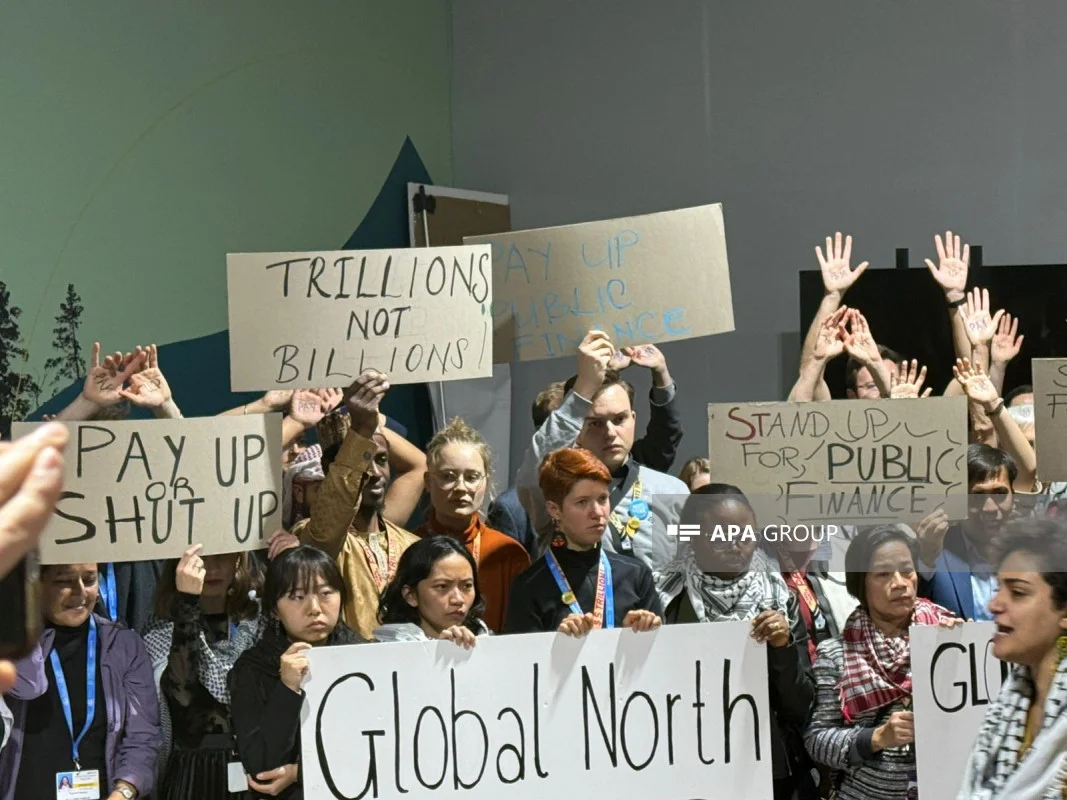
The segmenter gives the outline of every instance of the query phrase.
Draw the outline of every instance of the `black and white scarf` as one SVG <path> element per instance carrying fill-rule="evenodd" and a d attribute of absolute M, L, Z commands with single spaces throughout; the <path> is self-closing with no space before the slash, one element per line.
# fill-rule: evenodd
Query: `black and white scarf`
<path fill-rule="evenodd" d="M 1067 658 L 1059 663 L 1044 709 L 1041 729 L 1020 763 L 1019 754 L 1025 735 L 1027 717 L 1033 695 L 1033 683 L 1029 668 L 1015 665 L 994 704 L 988 710 L 971 753 L 962 787 L 956 800 L 1062 800 L 1064 788 L 1067 783 Z"/>
<path fill-rule="evenodd" d="M 656 574 L 656 584 L 664 598 L 665 606 L 682 591 L 686 592 L 696 616 L 699 622 L 746 621 L 753 619 L 765 610 L 776 610 L 783 614 L 791 629 L 794 622 L 789 613 L 790 590 L 779 573 L 775 571 L 761 551 L 755 551 L 747 571 L 735 578 L 727 580 L 706 573 L 701 569 L 691 548 L 687 548 L 683 556 Z"/>

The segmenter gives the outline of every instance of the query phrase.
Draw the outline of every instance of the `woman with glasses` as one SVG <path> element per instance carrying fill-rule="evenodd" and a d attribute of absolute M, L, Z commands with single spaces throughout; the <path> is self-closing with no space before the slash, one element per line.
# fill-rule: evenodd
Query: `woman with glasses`
<path fill-rule="evenodd" d="M 461 419 L 457 418 L 435 435 L 427 447 L 427 463 L 426 484 L 431 503 L 427 522 L 414 532 L 420 536 L 437 535 L 450 536 L 463 544 L 472 556 L 477 568 L 480 588 L 485 600 L 484 622 L 495 632 L 502 631 L 507 612 L 507 601 L 512 581 L 530 565 L 529 556 L 524 547 L 511 537 L 484 524 L 480 515 L 491 482 L 492 459 L 490 448 L 482 436 Z"/>

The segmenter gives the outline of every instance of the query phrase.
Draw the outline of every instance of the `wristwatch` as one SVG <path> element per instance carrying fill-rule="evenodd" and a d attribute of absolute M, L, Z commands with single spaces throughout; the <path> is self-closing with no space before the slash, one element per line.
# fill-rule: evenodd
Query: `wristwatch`
<path fill-rule="evenodd" d="M 136 800 L 137 795 L 136 791 L 124 785 L 115 785 L 114 791 L 120 794 L 126 800 Z"/>

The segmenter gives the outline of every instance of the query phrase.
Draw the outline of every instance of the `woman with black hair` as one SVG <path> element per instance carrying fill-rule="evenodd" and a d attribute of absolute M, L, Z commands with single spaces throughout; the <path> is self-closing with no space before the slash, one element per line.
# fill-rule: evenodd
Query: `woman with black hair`
<path fill-rule="evenodd" d="M 478 585 L 477 569 L 473 558 L 463 544 L 450 536 L 438 535 L 422 539 L 405 550 L 399 561 L 395 577 L 382 594 L 379 609 L 379 618 L 383 624 L 375 631 L 375 640 L 379 642 L 420 641 L 444 638 L 468 649 L 476 644 L 476 636 L 489 634 L 489 629 L 481 618 L 485 606 Z"/>
<path fill-rule="evenodd" d="M 814 695 L 814 680 L 802 657 L 800 648 L 806 648 L 807 634 L 796 600 L 778 571 L 759 548 L 755 514 L 749 501 L 738 487 L 725 484 L 709 484 L 695 490 L 687 499 L 681 514 L 681 523 L 699 526 L 700 531 L 676 562 L 655 577 L 665 602 L 667 623 L 742 621 L 751 623 L 753 638 L 768 645 L 767 649 L 774 798 L 810 800 L 819 796 L 801 737 L 810 717 Z"/>
<path fill-rule="evenodd" d="M 860 604 L 848 618 L 841 636 L 819 644 L 814 669 L 817 691 L 815 712 L 805 735 L 805 745 L 813 760 L 833 770 L 839 800 L 905 800 L 915 793 L 914 718 L 911 708 L 912 680 L 908 632 L 910 625 L 939 625 L 950 627 L 963 623 L 946 609 L 918 596 L 918 545 L 914 536 L 891 524 L 863 531 L 851 542 L 846 553 L 846 586 Z"/>
<path fill-rule="evenodd" d="M 348 591 L 336 562 L 318 549 L 304 546 L 286 551 L 270 563 L 264 584 L 263 611 L 270 618 L 261 640 L 239 658 L 229 674 L 231 712 L 240 760 L 249 776 L 250 798 L 277 797 L 299 800 L 303 795 L 299 779 L 300 714 L 303 703 L 302 681 L 308 670 L 307 651 L 313 647 L 361 643 L 361 639 L 338 619 Z"/>
<path fill-rule="evenodd" d="M 963 800 L 1009 800 L 1013 798 L 1067 799 L 1067 581 L 1067 525 L 1053 520 L 1033 520 L 1013 524 L 998 544 L 997 561 L 998 588 L 988 606 L 996 625 L 992 651 L 997 658 L 1015 664 L 996 701 L 990 706 L 976 740 L 958 799 Z"/>

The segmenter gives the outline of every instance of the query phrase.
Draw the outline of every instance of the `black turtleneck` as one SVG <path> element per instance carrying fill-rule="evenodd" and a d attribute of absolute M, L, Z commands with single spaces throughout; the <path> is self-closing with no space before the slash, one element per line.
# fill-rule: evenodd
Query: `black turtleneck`
<path fill-rule="evenodd" d="M 562 594 L 548 567 L 545 557 L 537 560 L 514 580 L 511 587 L 505 632 L 512 633 L 555 631 L 563 620 L 573 612 L 562 602 Z M 615 627 L 621 627 L 627 613 L 632 610 L 650 610 L 662 617 L 663 613 L 651 571 L 643 562 L 608 552 L 614 591 Z M 561 547 L 552 550 L 584 613 L 592 613 L 594 608 L 601 550 L 599 546 L 589 551 L 576 551 Z"/>
<path fill-rule="evenodd" d="M 15 800 L 37 800 L 56 797 L 56 774 L 75 770 L 72 755 L 72 738 L 66 722 L 57 689 L 50 657 L 46 652 L 45 665 L 48 688 L 42 696 L 28 702 L 15 796 Z M 69 692 L 75 735 L 80 733 L 85 723 L 87 700 L 87 665 L 89 620 L 77 627 L 49 626 L 54 632 L 53 648 L 58 655 Z M 107 710 L 100 670 L 101 650 L 98 630 L 96 681 L 96 708 L 93 723 L 80 745 L 80 765 L 83 770 L 99 770 L 101 795 L 106 797 L 108 788 L 106 763 Z"/>

